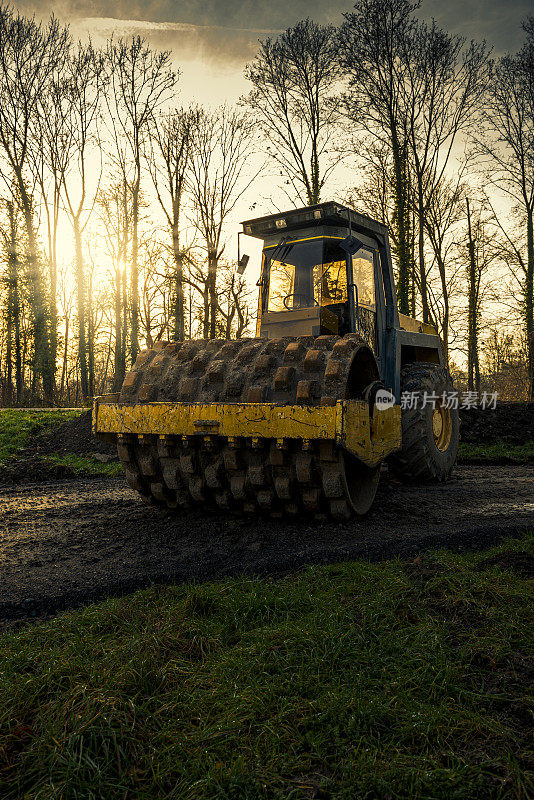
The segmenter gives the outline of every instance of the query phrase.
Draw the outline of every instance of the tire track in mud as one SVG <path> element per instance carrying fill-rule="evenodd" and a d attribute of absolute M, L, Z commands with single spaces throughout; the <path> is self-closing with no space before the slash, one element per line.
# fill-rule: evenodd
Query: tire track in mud
<path fill-rule="evenodd" d="M 428 486 L 405 486 L 384 476 L 371 512 L 362 520 L 345 523 L 276 520 L 263 517 L 237 518 L 219 513 L 194 512 L 173 516 L 145 504 L 121 479 L 57 481 L 41 484 L 0 487 L 0 620 L 3 624 L 40 617 L 112 595 L 122 594 L 150 584 L 210 579 L 233 574 L 280 574 L 315 563 L 328 563 L 359 557 L 375 560 L 393 556 L 411 557 L 430 547 L 485 548 L 502 538 L 534 527 L 534 465 L 497 467 L 460 465 L 450 483 Z"/>

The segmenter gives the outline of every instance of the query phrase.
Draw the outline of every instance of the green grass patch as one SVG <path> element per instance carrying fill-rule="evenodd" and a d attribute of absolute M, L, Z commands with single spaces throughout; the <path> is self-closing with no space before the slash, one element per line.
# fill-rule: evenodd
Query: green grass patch
<path fill-rule="evenodd" d="M 360 798 L 446 800 L 533 797 L 533 698 L 530 690 L 534 668 L 532 573 L 534 535 L 529 535 L 482 554 L 433 553 L 406 565 L 396 560 L 373 565 L 362 561 L 331 566 L 318 566 L 281 579 L 228 579 L 201 585 L 158 587 L 66 614 L 54 620 L 0 637 L 0 796 L 4 798 L 234 800 L 322 798 L 353 800 Z"/>
<path fill-rule="evenodd" d="M 528 441 L 520 445 L 514 445 L 504 442 L 499 442 L 491 444 L 482 444 L 460 443 L 459 454 L 458 456 L 460 463 L 494 463 L 501 464 L 505 463 L 516 464 L 522 464 L 534 462 L 534 441 Z"/>
<path fill-rule="evenodd" d="M 123 474 L 123 470 L 121 464 L 117 462 L 106 463 L 102 463 L 91 456 L 84 456 L 73 454 L 53 454 L 42 456 L 42 460 L 47 463 L 66 467 L 76 476 L 82 476 L 86 475 L 108 477 L 115 477 Z"/>
<path fill-rule="evenodd" d="M 83 413 L 86 409 L 75 410 L 66 412 L 53 410 L 39 411 L 8 409 L 0 409 L 0 466 L 15 457 L 20 449 L 27 447 L 33 437 L 76 417 Z"/>

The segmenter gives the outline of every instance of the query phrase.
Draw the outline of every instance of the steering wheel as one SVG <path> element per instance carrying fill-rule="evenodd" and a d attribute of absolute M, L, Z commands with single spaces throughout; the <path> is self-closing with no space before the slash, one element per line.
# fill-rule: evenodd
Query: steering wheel
<path fill-rule="evenodd" d="M 296 294 L 290 294 L 285 297 L 283 301 L 283 304 L 286 309 L 290 311 L 295 309 L 294 308 L 290 309 L 287 304 L 287 302 L 290 298 L 294 297 L 298 297 L 302 298 L 306 301 L 307 296 L 303 294 L 299 293 L 294 293 Z M 312 303 L 316 306 L 320 305 L 318 301 L 314 298 L 314 303 Z M 307 307 L 304 305 L 300 307 Z"/>
<path fill-rule="evenodd" d="M 284 307 L 290 311 L 295 309 L 293 308 L 289 309 L 288 303 L 289 299 L 295 297 L 307 299 L 305 295 L 301 293 L 292 293 L 294 294 L 289 294 L 284 298 L 283 303 Z"/>

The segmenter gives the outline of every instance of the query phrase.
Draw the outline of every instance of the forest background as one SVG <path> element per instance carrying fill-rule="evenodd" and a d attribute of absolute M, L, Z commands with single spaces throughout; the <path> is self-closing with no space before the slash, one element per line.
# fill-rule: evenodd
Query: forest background
<path fill-rule="evenodd" d="M 534 20 L 512 5 L 495 48 L 466 26 L 467 37 L 448 29 L 417 5 L 403 0 L 362 0 L 352 8 L 340 9 L 334 21 L 306 18 L 285 29 L 271 26 L 283 18 L 280 7 L 253 28 L 245 26 L 244 4 L 227 4 L 226 25 L 81 17 L 72 7 L 51 18 L 30 7 L 0 4 L 0 400 L 3 405 L 80 405 L 94 395 L 117 389 L 140 350 L 160 340 L 254 336 L 260 254 L 257 241 L 245 240 L 251 260 L 245 277 L 236 273 L 236 236 L 239 220 L 331 199 L 349 204 L 390 226 L 399 310 L 437 324 L 458 388 L 497 392 L 502 399 L 525 400 L 534 397 Z"/>

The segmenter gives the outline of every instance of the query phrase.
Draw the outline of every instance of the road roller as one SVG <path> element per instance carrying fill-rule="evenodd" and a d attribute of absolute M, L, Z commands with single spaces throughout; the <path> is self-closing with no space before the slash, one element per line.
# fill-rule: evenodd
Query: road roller
<path fill-rule="evenodd" d="M 446 481 L 455 465 L 459 441 L 458 404 L 436 327 L 398 313 L 387 226 L 334 201 L 245 221 L 240 234 L 263 240 L 255 338 L 160 342 L 139 354 L 119 393 L 93 399 L 93 434 L 115 442 L 128 484 L 150 503 L 182 514 L 196 508 L 221 512 L 344 521 L 367 514 L 374 500 L 383 464 L 402 481 Z M 237 269 L 243 271 L 249 258 L 239 257 Z"/>

